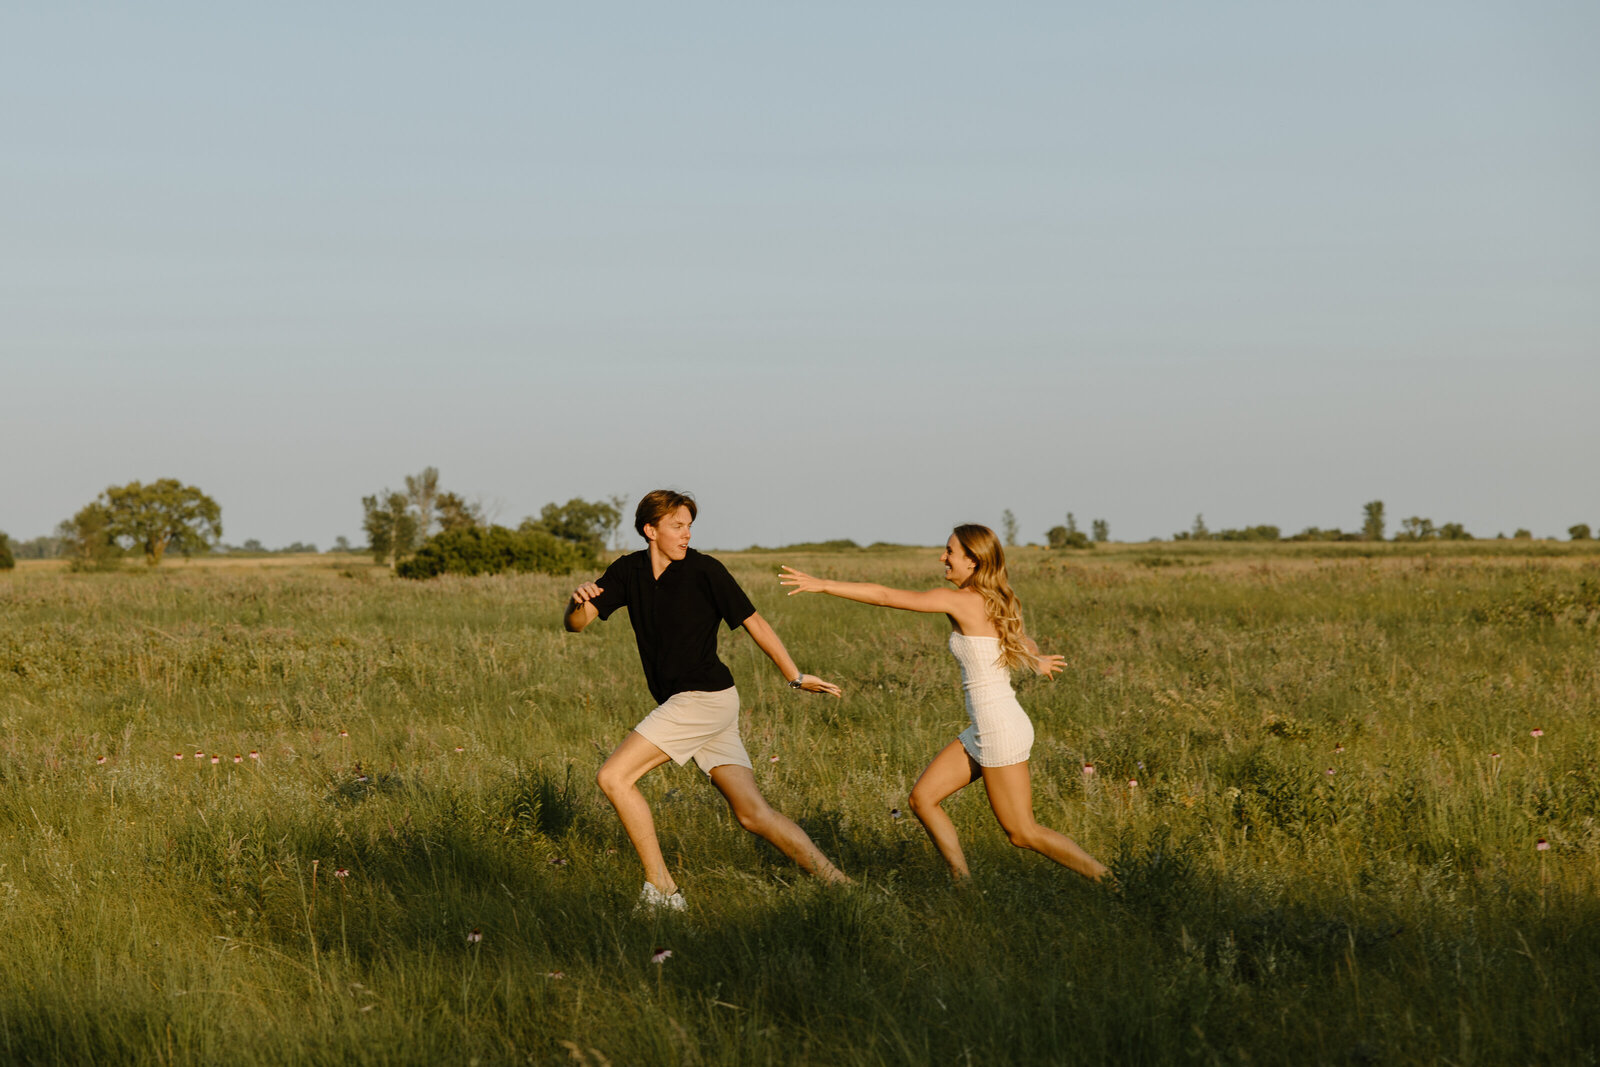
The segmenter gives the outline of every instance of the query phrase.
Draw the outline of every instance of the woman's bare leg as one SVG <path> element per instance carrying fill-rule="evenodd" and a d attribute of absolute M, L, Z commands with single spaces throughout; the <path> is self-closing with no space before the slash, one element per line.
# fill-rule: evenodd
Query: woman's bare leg
<path fill-rule="evenodd" d="M 981 769 L 957 739 L 946 746 L 926 768 L 914 786 L 908 804 L 958 881 L 970 876 L 953 822 L 941 806 L 944 800 L 977 779 Z"/>
<path fill-rule="evenodd" d="M 1013 845 L 1035 851 L 1093 880 L 1100 880 L 1108 873 L 1106 868 L 1065 835 L 1036 823 L 1033 812 L 1029 763 L 1025 762 L 1008 766 L 981 768 L 982 774 L 992 807 L 1001 826 Z"/>
<path fill-rule="evenodd" d="M 643 775 L 669 761 L 669 756 L 638 733 L 631 731 L 597 773 L 597 782 L 615 809 L 643 865 L 646 879 L 665 895 L 676 891 L 676 884 L 666 866 L 649 806 L 636 784 Z"/>
<path fill-rule="evenodd" d="M 832 883 L 845 883 L 851 880 L 835 867 L 797 824 L 771 807 L 760 792 L 751 769 L 735 764 L 725 764 L 713 768 L 710 773 L 711 780 L 727 800 L 733 813 L 743 828 L 767 840 L 803 869 L 823 880 Z"/>

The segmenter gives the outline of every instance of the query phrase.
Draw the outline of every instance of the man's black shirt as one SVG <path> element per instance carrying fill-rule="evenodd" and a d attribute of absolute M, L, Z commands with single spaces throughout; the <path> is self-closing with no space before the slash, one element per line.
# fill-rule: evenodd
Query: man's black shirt
<path fill-rule="evenodd" d="M 732 674 L 717 656 L 717 624 L 719 619 L 735 630 L 757 612 L 752 603 L 720 561 L 689 548 L 683 560 L 670 563 L 658 579 L 653 576 L 649 550 L 642 550 L 616 559 L 597 582 L 603 592 L 590 601 L 603 621 L 619 608 L 627 606 L 649 690 L 658 703 L 685 691 L 719 691 L 734 686 Z"/>

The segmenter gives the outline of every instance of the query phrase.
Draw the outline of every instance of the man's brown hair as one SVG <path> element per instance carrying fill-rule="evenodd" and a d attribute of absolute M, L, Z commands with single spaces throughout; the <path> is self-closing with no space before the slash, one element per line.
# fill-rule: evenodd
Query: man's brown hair
<path fill-rule="evenodd" d="M 661 519 L 681 507 L 685 507 L 689 510 L 692 522 L 697 515 L 697 505 L 692 495 L 668 489 L 658 489 L 646 494 L 640 501 L 636 509 L 634 527 L 641 537 L 645 536 L 643 528 L 647 525 L 659 525 Z"/>

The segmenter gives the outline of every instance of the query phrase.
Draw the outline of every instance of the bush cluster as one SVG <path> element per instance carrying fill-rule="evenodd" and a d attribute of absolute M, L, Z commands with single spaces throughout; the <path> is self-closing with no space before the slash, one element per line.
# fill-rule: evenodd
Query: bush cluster
<path fill-rule="evenodd" d="M 395 571 L 402 578 L 425 579 L 448 573 L 470 575 L 501 573 L 507 571 L 562 574 L 599 565 L 599 555 L 593 546 L 565 540 L 540 529 L 513 530 L 495 525 L 486 527 L 468 527 L 445 531 L 428 539 L 414 556 L 399 563 Z"/>

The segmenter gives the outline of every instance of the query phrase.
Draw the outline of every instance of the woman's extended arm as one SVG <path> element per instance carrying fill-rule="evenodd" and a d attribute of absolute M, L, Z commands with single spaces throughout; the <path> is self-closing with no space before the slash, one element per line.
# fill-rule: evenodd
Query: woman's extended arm
<path fill-rule="evenodd" d="M 922 591 L 901 590 L 873 583 L 849 582 L 818 578 L 784 565 L 780 583 L 791 588 L 788 595 L 804 592 L 819 592 L 871 605 L 921 612 L 965 615 L 971 596 L 953 588 Z"/>
<path fill-rule="evenodd" d="M 1025 647 L 1035 660 L 1037 672 L 1047 678 L 1052 678 L 1055 673 L 1065 668 L 1065 656 L 1055 654 L 1046 655 L 1042 653 L 1035 642 L 1031 637 L 1024 635 L 1023 639 Z"/>

